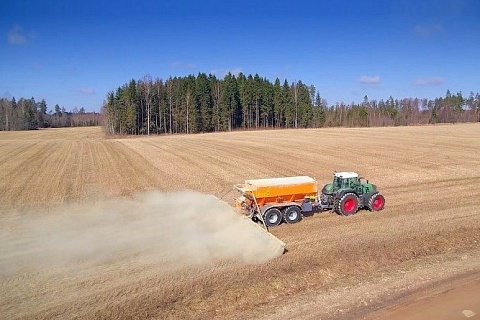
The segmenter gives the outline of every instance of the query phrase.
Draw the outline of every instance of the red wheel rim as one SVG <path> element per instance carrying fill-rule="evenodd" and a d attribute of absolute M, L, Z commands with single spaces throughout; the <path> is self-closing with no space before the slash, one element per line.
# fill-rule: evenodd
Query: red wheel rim
<path fill-rule="evenodd" d="M 344 211 L 348 212 L 353 211 L 355 206 L 355 202 L 354 199 L 348 198 L 344 203 L 343 207 Z"/>
<path fill-rule="evenodd" d="M 377 196 L 374 201 L 373 204 L 373 208 L 374 210 L 378 210 L 382 208 L 383 204 L 383 200 L 382 197 L 378 196 Z"/>

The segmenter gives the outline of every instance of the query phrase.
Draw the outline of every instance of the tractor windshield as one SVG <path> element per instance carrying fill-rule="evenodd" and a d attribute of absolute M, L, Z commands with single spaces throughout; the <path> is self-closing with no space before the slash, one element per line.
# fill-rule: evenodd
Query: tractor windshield
<path fill-rule="evenodd" d="M 358 178 L 343 178 L 335 176 L 334 178 L 333 185 L 335 190 L 344 189 L 355 189 L 359 184 Z"/>

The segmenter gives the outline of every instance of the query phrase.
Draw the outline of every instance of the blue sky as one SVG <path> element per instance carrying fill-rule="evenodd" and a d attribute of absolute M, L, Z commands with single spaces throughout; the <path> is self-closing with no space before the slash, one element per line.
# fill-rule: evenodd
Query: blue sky
<path fill-rule="evenodd" d="M 467 95 L 480 92 L 480 0 L 433 0 L 297 1 L 270 0 L 224 1 L 205 0 L 131 1 L 0 0 L 0 97 L 33 97 L 38 100 L 45 99 L 50 110 L 57 103 L 69 110 L 82 107 L 90 111 L 99 111 L 107 93 L 133 79 L 139 79 L 146 75 L 166 79 L 171 76 L 183 76 L 200 72 L 211 73 L 221 78 L 228 72 L 260 75 L 273 81 L 277 78 L 314 85 L 331 106 L 337 102 L 360 102 L 366 94 L 371 99 L 416 97 L 430 99 L 444 95 L 447 89 Z"/>

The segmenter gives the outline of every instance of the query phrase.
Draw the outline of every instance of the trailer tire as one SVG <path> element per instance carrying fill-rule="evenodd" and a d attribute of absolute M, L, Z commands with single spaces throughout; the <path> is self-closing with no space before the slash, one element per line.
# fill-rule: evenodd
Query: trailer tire
<path fill-rule="evenodd" d="M 284 209 L 284 213 L 283 217 L 286 222 L 290 224 L 296 223 L 300 221 L 302 219 L 302 215 L 301 210 L 299 207 L 295 206 L 291 206 Z"/>
<path fill-rule="evenodd" d="M 282 219 L 282 214 L 280 210 L 276 208 L 270 208 L 263 214 L 263 218 L 266 226 L 269 227 L 277 226 L 281 223 Z"/>
<path fill-rule="evenodd" d="M 355 194 L 351 192 L 346 192 L 336 203 L 335 209 L 338 214 L 342 215 L 347 216 L 355 214 L 358 210 L 358 205 L 359 203 L 358 198 Z"/>

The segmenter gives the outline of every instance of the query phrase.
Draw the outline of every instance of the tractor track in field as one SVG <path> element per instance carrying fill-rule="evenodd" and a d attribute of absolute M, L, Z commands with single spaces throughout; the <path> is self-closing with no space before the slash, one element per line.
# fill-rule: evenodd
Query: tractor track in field
<path fill-rule="evenodd" d="M 99 128 L 40 130 L 36 132 L 0 133 L 0 224 L 16 227 L 12 220 L 33 217 L 54 221 L 55 207 L 61 204 L 82 204 L 120 196 L 130 197 L 144 190 L 178 191 L 188 189 L 220 196 L 234 184 L 250 179 L 290 175 L 311 175 L 322 184 L 330 180 L 333 171 L 354 170 L 377 185 L 386 199 L 385 209 L 377 213 L 362 211 L 352 217 L 341 217 L 329 212 L 318 213 L 292 225 L 283 224 L 271 229 L 272 233 L 286 243 L 288 251 L 281 257 L 259 265 L 224 263 L 205 266 L 158 266 L 141 254 L 126 260 L 117 257 L 99 265 L 90 263 L 88 259 L 73 265 L 0 275 L 0 311 L 8 319 L 49 319 L 71 317 L 86 318 L 231 319 L 257 318 L 262 319 L 350 319 L 366 316 L 424 287 L 462 275 L 480 271 L 480 213 L 478 209 L 480 194 L 480 160 L 478 156 L 480 127 L 476 124 L 389 128 L 281 130 L 174 136 L 141 137 L 133 139 L 105 139 Z M 233 194 L 229 195 L 228 202 L 232 204 Z"/>

